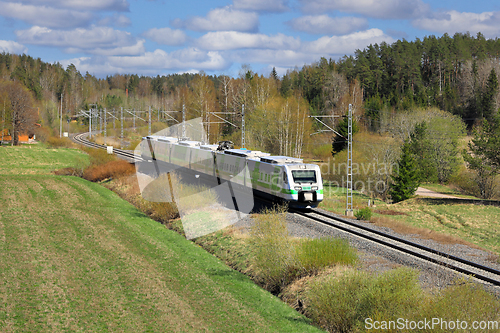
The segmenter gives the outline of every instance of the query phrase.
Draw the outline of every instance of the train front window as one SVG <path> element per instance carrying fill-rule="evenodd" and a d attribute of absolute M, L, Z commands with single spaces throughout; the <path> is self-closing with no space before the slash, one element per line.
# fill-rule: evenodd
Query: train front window
<path fill-rule="evenodd" d="M 316 183 L 316 174 L 314 170 L 292 170 L 292 174 L 294 182 L 297 183 Z"/>

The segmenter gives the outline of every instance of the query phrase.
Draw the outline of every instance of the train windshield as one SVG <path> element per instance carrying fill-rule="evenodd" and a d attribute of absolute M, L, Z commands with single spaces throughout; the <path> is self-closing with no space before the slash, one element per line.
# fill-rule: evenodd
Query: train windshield
<path fill-rule="evenodd" d="M 294 182 L 297 183 L 316 183 L 316 172 L 313 170 L 292 170 L 292 174 Z"/>

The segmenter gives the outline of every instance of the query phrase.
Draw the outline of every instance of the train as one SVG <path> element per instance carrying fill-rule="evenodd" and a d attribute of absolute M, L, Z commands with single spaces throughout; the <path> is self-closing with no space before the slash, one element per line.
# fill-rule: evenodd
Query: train
<path fill-rule="evenodd" d="M 175 170 L 185 177 L 200 179 L 206 183 L 216 185 L 230 181 L 236 190 L 251 188 L 254 196 L 263 198 L 279 203 L 286 203 L 289 207 L 305 209 L 316 208 L 323 199 L 323 185 L 319 165 L 303 163 L 303 159 L 285 156 L 272 156 L 268 153 L 243 148 L 235 149 L 231 141 L 222 141 L 217 144 L 203 144 L 202 142 L 166 136 L 150 135 L 141 139 L 140 150 L 141 158 L 148 163 L 163 164 L 162 168 L 156 167 L 157 173 L 167 170 Z"/>

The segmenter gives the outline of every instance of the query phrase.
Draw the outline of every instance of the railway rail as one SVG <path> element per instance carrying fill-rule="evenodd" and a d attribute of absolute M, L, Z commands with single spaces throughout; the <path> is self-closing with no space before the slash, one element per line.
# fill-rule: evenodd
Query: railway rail
<path fill-rule="evenodd" d="M 417 243 L 370 228 L 343 218 L 330 215 L 317 209 L 305 211 L 290 208 L 290 212 L 315 221 L 361 238 L 420 259 L 436 264 L 466 275 L 495 286 L 500 286 L 500 271 L 487 266 L 483 265 L 427 247 Z M 107 146 L 94 143 L 87 140 L 88 133 L 83 133 L 73 136 L 72 141 L 89 147 L 106 150 Z M 142 158 L 129 151 L 118 149 L 113 149 L 113 153 L 131 163 L 142 160 Z"/>
<path fill-rule="evenodd" d="M 447 253 L 430 248 L 417 243 L 370 228 L 343 218 L 330 215 L 317 209 L 307 211 L 291 210 L 291 212 L 320 223 L 337 229 L 375 243 L 420 259 L 433 263 L 466 275 L 495 286 L 500 286 L 500 271 Z"/>
<path fill-rule="evenodd" d="M 88 132 L 82 133 L 76 135 L 71 138 L 73 142 L 89 147 L 100 149 L 107 149 L 107 145 L 101 145 L 96 143 L 90 142 L 87 138 L 89 134 Z M 120 149 L 113 148 L 113 153 L 119 157 L 131 163 L 135 163 L 137 161 L 142 161 L 142 158 L 140 156 L 136 155 L 132 152 Z"/>

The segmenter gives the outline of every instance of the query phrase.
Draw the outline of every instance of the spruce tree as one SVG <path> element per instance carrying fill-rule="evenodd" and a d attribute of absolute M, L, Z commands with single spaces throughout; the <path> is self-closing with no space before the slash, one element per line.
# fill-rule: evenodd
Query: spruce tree
<path fill-rule="evenodd" d="M 499 85 L 497 76 L 494 67 L 490 73 L 487 81 L 485 90 L 483 94 L 482 103 L 482 107 L 483 117 L 489 120 L 491 120 L 495 113 L 495 97 L 498 91 Z"/>
<path fill-rule="evenodd" d="M 342 136 L 337 135 L 333 137 L 332 146 L 332 156 L 336 156 L 334 155 L 348 147 L 348 116 L 344 116 L 334 129 Z M 356 134 L 359 130 L 359 126 L 353 118 L 352 123 L 352 135 Z"/>
<path fill-rule="evenodd" d="M 402 148 L 401 158 L 398 162 L 398 170 L 391 176 L 393 183 L 391 184 L 390 195 L 394 203 L 396 203 L 410 198 L 416 191 L 420 183 L 420 179 L 417 165 L 415 162 L 414 157 L 410 150 L 410 143 L 406 141 Z"/>

